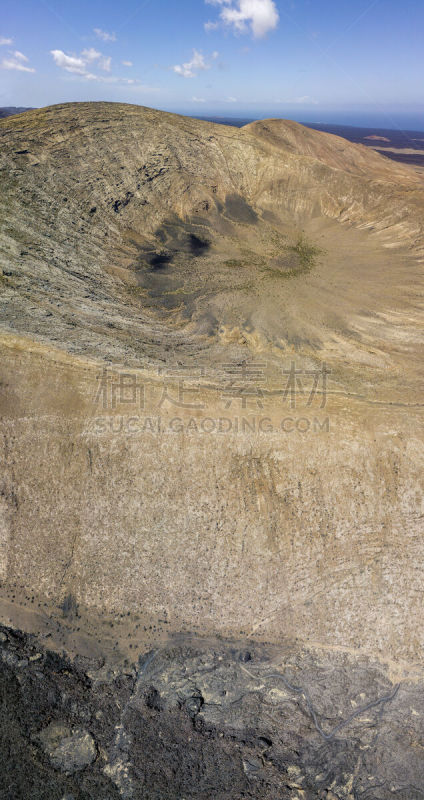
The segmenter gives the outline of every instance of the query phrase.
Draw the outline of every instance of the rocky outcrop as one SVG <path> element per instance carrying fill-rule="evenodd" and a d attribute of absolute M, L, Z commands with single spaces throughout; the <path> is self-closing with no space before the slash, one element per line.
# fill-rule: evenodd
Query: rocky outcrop
<path fill-rule="evenodd" d="M 92 764 L 96 757 L 96 749 L 93 737 L 84 728 L 69 728 L 60 722 L 50 724 L 40 732 L 38 738 L 53 767 L 67 774 L 72 774 L 81 770 Z"/>
<path fill-rule="evenodd" d="M 107 671 L 99 661 L 77 658 L 73 663 L 46 650 L 35 651 L 36 641 L 3 628 L 1 649 L 2 729 L 8 739 L 2 741 L 2 796 L 6 798 L 43 797 L 173 799 L 177 797 L 229 800 L 240 797 L 315 800 L 354 800 L 360 798 L 419 800 L 424 777 L 420 748 L 423 709 L 422 687 L 407 681 L 393 684 L 378 666 L 364 659 L 359 662 L 342 655 L 324 658 L 302 649 L 259 647 L 252 642 L 216 642 L 183 638 L 140 657 L 132 669 Z"/>

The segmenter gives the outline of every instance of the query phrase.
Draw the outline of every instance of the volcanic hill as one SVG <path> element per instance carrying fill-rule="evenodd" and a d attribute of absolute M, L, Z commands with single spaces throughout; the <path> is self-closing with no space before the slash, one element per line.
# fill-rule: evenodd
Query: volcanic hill
<path fill-rule="evenodd" d="M 0 481 L 0 558 L 4 723 L 14 744 L 4 743 L 6 798 L 48 797 L 101 798 L 250 798 L 415 800 L 423 795 L 423 620 L 423 336 L 424 184 L 421 176 L 364 146 L 284 120 L 265 120 L 235 129 L 128 104 L 81 103 L 47 107 L 0 120 L 0 387 L 2 466 Z"/>

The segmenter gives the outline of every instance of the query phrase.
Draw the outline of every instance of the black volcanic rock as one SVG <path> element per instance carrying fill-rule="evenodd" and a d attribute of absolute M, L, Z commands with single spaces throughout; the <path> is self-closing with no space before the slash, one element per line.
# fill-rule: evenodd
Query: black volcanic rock
<path fill-rule="evenodd" d="M 413 745 L 419 741 L 424 706 L 422 688 L 412 683 L 391 684 L 379 668 L 366 660 L 356 665 L 344 656 L 320 661 L 310 653 L 286 653 L 285 662 L 276 667 L 277 649 L 250 644 L 249 668 L 244 667 L 237 644 L 188 638 L 158 649 L 140 661 L 132 676 L 119 670 L 108 676 L 87 663 L 84 675 L 69 660 L 56 670 L 44 649 L 36 647 L 36 641 L 3 628 L 0 648 L 1 726 L 2 799 L 19 800 L 73 796 L 75 800 L 123 797 L 144 800 L 174 800 L 177 796 L 196 800 L 248 798 L 272 800 L 276 797 L 309 800 L 352 800 L 359 798 L 419 800 L 424 779 L 424 765 Z"/>

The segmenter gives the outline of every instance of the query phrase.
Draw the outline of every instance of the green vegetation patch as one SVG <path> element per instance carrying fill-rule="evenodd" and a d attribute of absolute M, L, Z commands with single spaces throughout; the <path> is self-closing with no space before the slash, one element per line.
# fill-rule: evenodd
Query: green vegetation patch
<path fill-rule="evenodd" d="M 232 268 L 240 268 L 248 266 L 248 262 L 244 260 L 238 259 L 229 259 L 223 262 L 223 263 L 225 267 Z"/>
<path fill-rule="evenodd" d="M 297 254 L 303 271 L 311 269 L 315 264 L 318 257 L 323 251 L 319 248 L 309 243 L 305 238 L 303 234 L 301 234 L 297 242 L 294 246 L 289 247 L 289 250 Z"/>
<path fill-rule="evenodd" d="M 316 264 L 318 258 L 324 251 L 308 242 L 304 235 L 301 233 L 295 245 L 288 246 L 286 245 L 284 249 L 287 255 L 287 266 L 280 266 L 269 265 L 264 268 L 264 271 L 280 279 L 286 279 L 310 272 Z"/>

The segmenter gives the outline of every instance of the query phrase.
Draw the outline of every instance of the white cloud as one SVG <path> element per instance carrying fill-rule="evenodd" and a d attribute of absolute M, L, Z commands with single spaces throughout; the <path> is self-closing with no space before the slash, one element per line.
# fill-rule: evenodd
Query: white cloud
<path fill-rule="evenodd" d="M 130 67 L 134 66 L 133 65 L 133 62 L 126 60 L 124 60 L 121 62 L 123 66 Z"/>
<path fill-rule="evenodd" d="M 0 37 L 0 46 L 12 45 L 13 41 L 13 39 L 11 38 Z"/>
<path fill-rule="evenodd" d="M 174 65 L 172 68 L 176 73 L 186 78 L 192 78 L 196 76 L 197 72 L 209 69 L 211 67 L 206 63 L 202 53 L 194 49 L 193 52 L 193 56 L 191 60 L 180 65 Z"/>
<path fill-rule="evenodd" d="M 200 98 L 193 96 L 192 98 L 192 102 L 197 103 L 204 103 L 206 102 L 204 98 Z"/>
<path fill-rule="evenodd" d="M 124 78 L 116 76 L 92 76 L 97 80 L 103 83 L 112 84 L 121 84 L 135 88 L 153 92 L 160 91 L 158 88 L 142 85 L 140 79 L 134 78 Z"/>
<path fill-rule="evenodd" d="M 105 71 L 110 72 L 111 68 L 111 57 L 105 57 L 103 56 L 98 62 L 98 64 L 99 68 Z"/>
<path fill-rule="evenodd" d="M 96 61 L 99 68 L 105 71 L 109 72 L 111 69 L 111 57 L 106 57 L 101 53 L 93 48 L 89 48 L 91 49 L 86 49 L 81 52 L 81 58 L 83 58 L 86 63 L 92 63 Z"/>
<path fill-rule="evenodd" d="M 57 49 L 50 51 L 57 66 L 65 71 L 88 81 L 97 81 L 102 83 L 123 85 L 130 86 L 135 89 L 143 90 L 147 92 L 160 91 L 153 87 L 144 86 L 138 78 L 129 78 L 112 75 L 105 75 L 96 73 L 92 70 L 101 70 L 107 73 L 111 72 L 111 57 L 107 57 L 94 48 L 83 49 L 78 56 L 74 53 L 68 54 L 61 50 Z M 125 66 L 132 66 L 132 62 L 126 61 L 122 62 Z"/>
<path fill-rule="evenodd" d="M 15 57 L 7 58 L 3 59 L 0 65 L 2 69 L 10 70 L 14 70 L 29 73 L 35 73 L 35 69 L 30 67 L 25 66 L 22 62 L 22 60 Z"/>
<path fill-rule="evenodd" d="M 233 103 L 237 102 L 237 98 L 232 96 L 230 96 L 227 98 L 227 102 Z"/>
<path fill-rule="evenodd" d="M 28 62 L 29 60 L 22 52 L 18 51 L 14 51 L 12 55 L 13 55 L 14 58 L 22 62 Z"/>
<path fill-rule="evenodd" d="M 73 74 L 79 75 L 87 79 L 92 80 L 99 79 L 99 77 L 89 71 L 88 67 L 94 65 L 103 71 L 110 72 L 111 68 L 111 57 L 106 57 L 101 53 L 93 48 L 89 48 L 82 51 L 79 56 L 73 54 L 69 55 L 63 51 L 58 49 L 50 51 L 57 66 Z"/>
<path fill-rule="evenodd" d="M 295 98 L 294 102 L 297 104 L 309 104 L 316 105 L 319 103 L 315 99 L 309 96 L 303 96 Z"/>
<path fill-rule="evenodd" d="M 57 66 L 71 73 L 87 76 L 86 64 L 87 65 L 87 60 L 82 57 L 70 56 L 66 54 L 61 50 L 56 49 L 51 51 L 50 52 Z"/>
<path fill-rule="evenodd" d="M 66 54 L 61 50 L 54 50 L 50 51 L 57 66 L 72 74 L 79 76 L 86 80 L 114 84 L 123 84 L 137 88 L 142 88 L 146 91 L 158 91 L 148 86 L 142 86 L 140 79 L 134 78 L 126 78 L 110 75 L 107 76 L 94 73 L 88 69 L 89 65 L 94 65 L 104 71 L 109 72 L 111 67 L 111 58 L 104 56 L 93 48 L 87 50 L 83 50 L 79 56 Z"/>
<path fill-rule="evenodd" d="M 17 51 L 9 51 L 10 57 L 3 59 L 0 65 L 1 69 L 13 70 L 30 73 L 34 73 L 35 69 L 24 65 L 30 61 L 21 51 L 15 50 Z"/>
<path fill-rule="evenodd" d="M 105 31 L 100 28 L 94 28 L 94 32 L 96 36 L 100 39 L 105 42 L 112 42 L 116 41 L 116 37 L 115 33 L 109 33 Z"/>
<path fill-rule="evenodd" d="M 218 22 L 208 21 L 205 23 L 204 24 L 204 28 L 206 32 L 210 32 L 215 30 L 218 29 L 219 25 L 219 23 Z"/>
<path fill-rule="evenodd" d="M 260 38 L 266 35 L 269 31 L 273 30 L 277 27 L 279 20 L 279 14 L 274 0 L 205 0 L 206 3 L 220 7 L 219 16 L 223 24 L 233 29 L 234 33 L 245 33 L 250 29 L 255 38 Z M 214 28 L 212 28 L 204 26 L 208 31 Z M 206 23 L 207 26 L 211 23 Z"/>
<path fill-rule="evenodd" d="M 94 48 L 90 48 L 88 49 L 84 49 L 81 53 L 81 57 L 87 62 L 92 62 L 96 60 L 101 57 L 102 54 Z"/>

